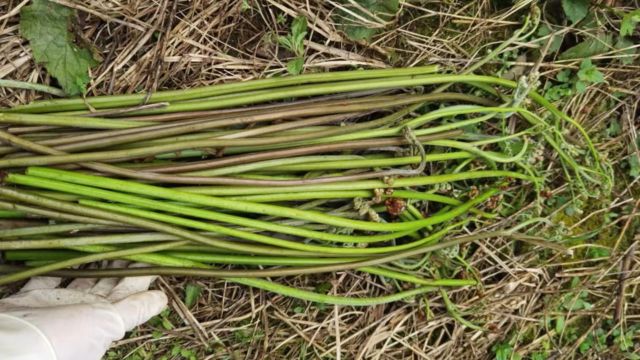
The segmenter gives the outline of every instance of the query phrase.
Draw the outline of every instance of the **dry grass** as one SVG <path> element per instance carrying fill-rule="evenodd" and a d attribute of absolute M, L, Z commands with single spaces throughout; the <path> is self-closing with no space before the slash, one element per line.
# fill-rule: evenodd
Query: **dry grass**
<path fill-rule="evenodd" d="M 501 344 L 526 357 L 547 348 L 546 359 L 582 358 L 601 359 L 624 359 L 613 330 L 631 328 L 640 319 L 637 235 L 640 209 L 640 180 L 629 177 L 628 159 L 638 155 L 640 68 L 637 61 L 626 66 L 615 60 L 621 53 L 614 50 L 600 57 L 599 70 L 605 74 L 606 81 L 564 101 L 564 110 L 582 124 L 597 141 L 597 147 L 613 163 L 616 181 L 616 189 L 598 199 L 586 199 L 584 215 L 566 216 L 567 203 L 549 214 L 556 226 L 538 226 L 534 231 L 549 237 L 561 231 L 570 236 L 595 233 L 568 243 L 575 255 L 568 256 L 546 249 L 495 239 L 457 249 L 465 262 L 442 253 L 430 260 L 434 267 L 462 267 L 482 280 L 483 286 L 448 292 L 464 318 L 483 327 L 485 331 L 472 330 L 450 316 L 439 293 L 411 302 L 365 308 L 329 307 L 307 304 L 216 280 L 164 278 L 158 286 L 170 290 L 173 330 L 151 325 L 142 328 L 115 346 L 110 358 L 180 359 L 171 349 L 191 351 L 199 359 L 493 359 Z M 369 44 L 350 42 L 335 26 L 332 16 L 340 5 L 339 1 L 266 0 L 254 1 L 153 0 L 57 1 L 80 9 L 85 39 L 94 44 L 104 61 L 93 71 L 89 94 L 96 95 L 183 88 L 284 73 L 291 54 L 279 47 L 273 35 L 286 33 L 292 16 L 299 14 L 308 16 L 311 34 L 306 44 L 305 72 L 356 66 L 381 67 L 435 63 L 461 71 L 485 56 L 487 51 L 510 37 L 534 1 L 445 1 L 406 2 L 397 18 Z M 0 5 L 0 35 L 0 78 L 51 84 L 44 70 L 32 60 L 28 47 L 18 34 L 16 12 L 26 1 L 4 0 Z M 555 61 L 557 52 L 538 60 L 535 52 L 546 44 L 545 39 L 514 43 L 505 50 L 514 55 L 499 57 L 483 67 L 480 72 L 513 71 L 517 76 L 539 66 L 543 83 L 565 68 L 578 69 L 579 61 Z M 375 295 L 392 286 L 375 277 L 358 273 L 338 273 L 324 277 L 287 279 L 291 284 L 312 289 L 320 284 L 328 284 L 329 293 Z M 600 1 L 596 13 L 614 32 L 619 23 L 609 6 L 621 10 L 639 8 L 636 1 Z M 44 97 L 36 92 L 0 88 L 0 106 L 12 106 Z M 192 282 L 205 288 L 196 306 L 188 310 L 182 302 L 184 287 Z M 610 335 L 604 349 L 577 350 L 581 343 L 599 329 Z M 522 209 L 497 225 L 510 227 L 533 215 L 533 204 L 522 204 Z M 566 35 L 564 49 L 574 43 L 580 30 L 566 26 L 558 31 Z M 559 1 L 543 3 L 547 21 L 558 15 Z M 612 248 L 611 255 L 587 256 L 587 249 L 600 245 Z M 566 196 L 566 186 L 548 189 L 554 196 Z M 605 135 L 614 120 L 622 130 L 611 136 Z M 628 94 L 621 100 L 611 95 L 615 92 Z M 590 306 L 573 306 L 581 300 Z M 564 319 L 565 326 L 558 326 L 558 318 Z M 640 351 L 636 344 L 628 353 Z"/>

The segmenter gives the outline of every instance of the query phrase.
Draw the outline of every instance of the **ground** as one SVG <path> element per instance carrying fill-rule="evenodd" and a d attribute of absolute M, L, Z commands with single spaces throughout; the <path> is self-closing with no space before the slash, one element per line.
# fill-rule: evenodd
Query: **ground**
<path fill-rule="evenodd" d="M 479 243 L 472 251 L 462 247 L 457 254 L 432 265 L 445 268 L 456 266 L 482 280 L 482 286 L 462 288 L 448 293 L 457 310 L 453 313 L 439 292 L 412 301 L 362 308 L 325 306 L 293 300 L 214 279 L 162 278 L 157 285 L 171 296 L 171 308 L 112 347 L 105 359 L 566 359 L 640 359 L 640 315 L 638 285 L 640 190 L 640 153 L 637 132 L 640 127 L 640 64 L 634 53 L 640 43 L 637 29 L 623 39 L 619 34 L 625 14 L 640 7 L 637 1 L 593 0 L 586 18 L 573 26 L 564 1 L 502 0 L 460 1 L 401 1 L 396 15 L 363 19 L 374 30 L 370 39 L 352 40 L 353 30 L 339 25 L 345 15 L 344 1 L 256 0 L 231 1 L 177 0 L 54 1 L 78 9 L 84 41 L 92 44 L 102 63 L 91 71 L 90 95 L 174 89 L 287 73 L 287 64 L 297 57 L 304 58 L 304 73 L 330 69 L 436 64 L 459 73 L 486 59 L 476 72 L 514 78 L 539 70 L 539 90 L 585 128 L 610 167 L 615 182 L 612 190 L 593 196 L 572 193 L 562 181 L 545 190 L 547 196 L 542 213 L 552 224 L 540 223 L 533 231 L 549 239 L 557 239 L 572 252 L 568 254 L 498 238 Z M 8 0 L 0 1 L 0 78 L 55 84 L 33 60 L 29 48 L 18 32 L 19 9 L 28 1 Z M 374 277 L 341 272 L 326 276 L 291 278 L 290 283 L 334 294 L 374 294 L 394 285 Z M 295 16 L 306 16 L 309 27 L 302 54 L 277 42 L 277 36 L 289 34 Z M 0 88 L 0 106 L 23 104 L 47 96 L 39 92 Z M 542 14 L 538 30 L 525 39 L 509 40 L 536 5 Z M 514 226 L 531 216 L 534 204 L 523 201 L 499 226 Z M 591 38 L 590 48 L 567 57 L 566 50 Z M 193 301 L 184 293 L 201 292 Z M 497 55 L 487 55 L 508 41 Z M 357 1 L 368 5 L 383 2 Z"/>

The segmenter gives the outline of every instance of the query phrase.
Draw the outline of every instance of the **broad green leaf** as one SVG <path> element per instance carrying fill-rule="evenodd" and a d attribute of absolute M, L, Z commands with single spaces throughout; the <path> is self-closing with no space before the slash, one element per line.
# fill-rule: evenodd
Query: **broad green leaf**
<path fill-rule="evenodd" d="M 248 0 L 242 0 L 241 9 L 243 12 L 251 9 L 251 5 Z"/>
<path fill-rule="evenodd" d="M 395 16 L 399 9 L 399 0 L 340 0 L 341 8 L 336 11 L 334 16 L 334 20 L 350 39 L 356 41 L 364 40 L 368 41 L 384 27 L 384 22 L 392 20 Z"/>
<path fill-rule="evenodd" d="M 562 6 L 566 16 L 571 22 L 575 24 L 581 20 L 587 15 L 590 2 L 589 0 L 562 0 Z"/>
<path fill-rule="evenodd" d="M 592 339 L 590 336 L 581 343 L 580 342 L 579 349 L 580 353 L 585 354 L 592 346 Z"/>
<path fill-rule="evenodd" d="M 640 177 L 640 159 L 638 155 L 634 153 L 629 157 L 628 161 L 630 169 L 629 173 L 632 178 Z"/>
<path fill-rule="evenodd" d="M 631 40 L 623 37 L 619 37 L 614 47 L 618 50 L 622 50 L 618 54 L 622 56 L 619 60 L 626 65 L 632 64 L 634 60 L 634 56 L 636 53 L 637 48 L 633 48 L 634 44 Z"/>
<path fill-rule="evenodd" d="M 607 25 L 604 25 L 600 16 L 596 16 L 596 13 L 593 11 L 591 11 L 580 21 L 579 28 L 583 30 L 596 31 L 602 28 Z"/>
<path fill-rule="evenodd" d="M 289 73 L 293 75 L 297 75 L 301 73 L 303 69 L 304 62 L 304 58 L 300 57 L 296 57 L 295 59 L 291 60 L 287 63 L 287 69 Z"/>
<path fill-rule="evenodd" d="M 531 360 L 547 360 L 547 354 L 544 352 L 536 352 L 531 355 Z"/>
<path fill-rule="evenodd" d="M 562 84 L 558 85 L 552 86 L 545 91 L 544 96 L 547 100 L 556 101 L 566 97 L 571 96 L 573 92 L 570 84 Z"/>
<path fill-rule="evenodd" d="M 35 61 L 43 65 L 46 69 L 58 82 L 67 94 L 71 96 L 83 94 L 90 80 L 88 72 L 90 68 L 98 64 L 88 48 L 80 46 L 82 42 L 74 33 L 75 23 L 75 12 L 71 9 L 47 0 L 33 0 L 31 5 L 23 8 L 20 13 L 20 32 L 29 41 Z"/>
<path fill-rule="evenodd" d="M 579 80 L 575 82 L 575 88 L 577 92 L 578 93 L 580 94 L 585 92 L 587 88 L 588 84 L 586 82 Z"/>
<path fill-rule="evenodd" d="M 294 46 L 294 53 L 298 56 L 303 56 L 304 54 L 304 39 L 307 33 L 304 32 L 300 33 L 292 34 L 292 38 Z"/>
<path fill-rule="evenodd" d="M 364 26 L 348 25 L 343 28 L 348 38 L 355 41 L 364 40 L 370 40 L 378 31 L 378 29 L 370 28 Z"/>
<path fill-rule="evenodd" d="M 609 137 L 615 137 L 621 134 L 622 133 L 622 129 L 619 122 L 615 119 L 613 119 L 607 129 L 607 133 Z"/>
<path fill-rule="evenodd" d="M 278 39 L 278 43 L 289 51 L 294 52 L 294 47 L 289 36 L 279 36 Z"/>
<path fill-rule="evenodd" d="M 564 211 L 566 215 L 570 217 L 579 214 L 579 210 L 576 206 L 572 205 L 570 205 L 566 207 Z"/>
<path fill-rule="evenodd" d="M 303 56 L 304 52 L 304 39 L 307 34 L 307 20 L 304 16 L 299 16 L 294 19 L 292 24 L 291 33 L 291 41 L 293 48 L 293 52 L 299 57 Z"/>
<path fill-rule="evenodd" d="M 638 9 L 633 11 L 626 14 L 623 18 L 621 22 L 620 29 L 620 36 L 631 36 L 635 30 L 636 24 L 640 22 L 640 9 Z"/>
<path fill-rule="evenodd" d="M 500 142 L 498 146 L 499 146 L 502 151 L 507 154 L 511 154 L 508 156 L 512 156 L 517 154 L 523 149 L 525 142 L 519 139 L 518 139 L 517 140 Z M 480 133 L 480 131 L 477 132 Z"/>
<path fill-rule="evenodd" d="M 495 353 L 495 360 L 510 360 L 510 359 L 513 354 L 513 348 L 510 344 L 506 343 L 499 343 L 495 345 L 494 345 L 491 350 Z"/>
<path fill-rule="evenodd" d="M 556 74 L 556 80 L 565 83 L 569 82 L 571 78 L 571 70 L 569 69 L 563 69 Z"/>
<path fill-rule="evenodd" d="M 295 54 L 298 57 L 302 57 L 304 54 L 304 39 L 307 34 L 307 22 L 306 18 L 302 16 L 297 16 L 294 20 L 292 24 L 290 33 L 285 36 L 278 36 L 278 42 L 279 44 Z"/>
<path fill-rule="evenodd" d="M 297 33 L 298 34 L 305 33 L 307 30 L 307 21 L 306 17 L 302 16 L 297 16 L 292 23 L 291 32 L 295 37 Z"/>
<path fill-rule="evenodd" d="M 168 318 L 162 317 L 161 319 L 161 323 L 162 327 L 166 330 L 171 330 L 175 328 L 175 327 Z"/>
<path fill-rule="evenodd" d="M 582 81 L 594 83 L 600 83 L 604 81 L 604 75 L 598 70 L 596 66 L 593 65 L 590 59 L 584 59 L 581 63 L 580 69 L 577 74 L 579 79 Z"/>
<path fill-rule="evenodd" d="M 582 290 L 577 298 L 572 294 L 570 293 L 565 297 L 563 305 L 564 309 L 570 311 L 575 311 L 584 309 L 587 310 L 592 308 L 593 306 L 592 304 L 585 300 L 588 294 Z"/>
<path fill-rule="evenodd" d="M 589 247 L 586 254 L 590 258 L 598 258 L 610 256 L 611 252 L 608 248 L 593 247 Z"/>
<path fill-rule="evenodd" d="M 563 332 L 565 327 L 565 321 L 564 317 L 560 316 L 556 318 L 555 325 L 555 330 L 558 334 Z"/>
<path fill-rule="evenodd" d="M 591 37 L 564 51 L 559 57 L 560 60 L 575 59 L 582 59 L 608 52 L 613 42 L 613 38 L 611 34 L 606 35 L 602 34 L 595 37 Z"/>
<path fill-rule="evenodd" d="M 586 89 L 589 84 L 595 83 L 599 83 L 604 82 L 604 75 L 592 64 L 591 59 L 584 59 L 581 63 L 580 68 L 577 74 L 578 80 L 575 84 L 578 93 L 583 93 Z"/>
<path fill-rule="evenodd" d="M 187 284 L 185 288 L 185 306 L 188 308 L 192 308 L 197 302 L 202 290 L 202 287 L 198 285 L 191 284 Z"/>
<path fill-rule="evenodd" d="M 181 350 L 181 347 L 178 345 L 174 345 L 171 350 L 170 354 L 173 356 L 175 356 L 179 354 Z"/>
<path fill-rule="evenodd" d="M 563 35 L 553 35 L 553 38 L 548 50 L 548 53 L 553 53 L 559 50 L 562 44 L 563 40 Z M 542 24 L 538 29 L 537 34 L 540 37 L 546 36 L 552 33 L 552 31 L 546 24 Z"/>
<path fill-rule="evenodd" d="M 324 282 L 319 284 L 315 287 L 314 292 L 321 294 L 328 294 L 332 287 L 332 284 L 329 282 Z"/>

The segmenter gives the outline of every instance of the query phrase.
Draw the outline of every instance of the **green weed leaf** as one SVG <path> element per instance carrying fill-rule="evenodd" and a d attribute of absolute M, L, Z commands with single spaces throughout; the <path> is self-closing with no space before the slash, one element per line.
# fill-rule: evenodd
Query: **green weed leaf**
<path fill-rule="evenodd" d="M 560 85 L 552 86 L 548 88 L 544 94 L 544 96 L 547 100 L 554 101 L 560 100 L 560 99 L 571 96 L 573 94 L 573 90 L 569 84 L 562 84 Z"/>
<path fill-rule="evenodd" d="M 607 129 L 607 135 L 610 137 L 615 137 L 621 134 L 622 133 L 622 129 L 619 122 L 615 119 L 613 119 Z"/>
<path fill-rule="evenodd" d="M 638 9 L 628 13 L 623 17 L 620 28 L 620 36 L 631 36 L 635 30 L 636 24 L 640 22 L 640 9 Z"/>
<path fill-rule="evenodd" d="M 561 47 L 563 40 L 563 35 L 553 35 L 553 38 L 549 47 L 548 51 L 549 53 L 553 53 L 559 50 Z M 552 33 L 552 31 L 550 27 L 545 24 L 541 24 L 537 32 L 537 36 L 542 37 L 546 36 Z"/>
<path fill-rule="evenodd" d="M 629 158 L 628 162 L 629 162 L 630 171 L 629 173 L 632 178 L 640 177 L 640 159 L 636 154 L 632 154 Z"/>
<path fill-rule="evenodd" d="M 613 38 L 611 34 L 606 35 L 602 34 L 594 38 L 595 37 L 591 37 L 564 51 L 559 57 L 560 60 L 575 59 L 582 59 L 608 52 L 613 43 Z"/>
<path fill-rule="evenodd" d="M 564 317 L 560 316 L 556 318 L 555 323 L 555 330 L 558 334 L 563 332 L 565 327 L 565 322 Z"/>
<path fill-rule="evenodd" d="M 599 18 L 600 17 L 595 15 L 595 12 L 591 11 L 580 21 L 580 29 L 585 30 L 592 31 L 596 31 L 603 28 L 605 25 L 601 22 L 603 21 Z"/>
<path fill-rule="evenodd" d="M 560 84 L 556 85 L 552 85 L 548 82 L 545 87 L 544 97 L 548 100 L 552 101 L 556 101 L 566 97 L 571 96 L 573 93 L 572 70 L 568 69 L 563 69 L 556 74 L 555 78 Z"/>
<path fill-rule="evenodd" d="M 304 63 L 304 58 L 302 57 L 298 57 L 289 61 L 287 64 L 287 70 L 290 74 L 295 75 L 297 75 L 301 73 L 303 69 Z"/>
<path fill-rule="evenodd" d="M 314 288 L 314 290 L 315 292 L 321 294 L 328 294 L 332 287 L 332 284 L 329 282 L 324 282 L 319 284 Z"/>
<path fill-rule="evenodd" d="M 492 349 L 495 353 L 495 359 L 498 360 L 508 360 L 509 356 L 512 352 L 512 347 L 507 343 L 496 344 Z"/>
<path fill-rule="evenodd" d="M 279 43 L 297 56 L 301 58 L 304 54 L 304 39 L 307 34 L 307 19 L 303 16 L 299 16 L 294 19 L 291 28 L 291 32 L 286 36 L 282 36 L 278 38 Z"/>
<path fill-rule="evenodd" d="M 297 16 L 294 20 L 292 24 L 291 31 L 291 33 L 295 36 L 302 34 L 306 34 L 307 28 L 307 21 L 306 17 L 302 16 Z"/>
<path fill-rule="evenodd" d="M 566 16 L 571 22 L 575 24 L 581 20 L 587 15 L 590 1 L 588 0 L 562 0 L 562 6 Z"/>
<path fill-rule="evenodd" d="M 241 9 L 243 12 L 251 9 L 251 5 L 248 0 L 242 0 Z"/>
<path fill-rule="evenodd" d="M 166 330 L 171 330 L 175 328 L 175 327 L 172 323 L 169 318 L 170 314 L 170 309 L 166 309 L 161 312 L 161 313 L 150 320 L 150 324 L 152 324 L 156 326 L 160 326 Z"/>
<path fill-rule="evenodd" d="M 584 59 L 581 63 L 580 69 L 577 74 L 579 79 L 583 81 L 594 83 L 600 83 L 604 81 L 604 76 L 597 68 L 597 67 L 592 64 L 591 59 Z"/>
<path fill-rule="evenodd" d="M 495 354 L 495 360 L 520 360 L 521 356 L 513 351 L 513 347 L 508 343 L 499 343 L 495 345 L 491 349 Z"/>
<path fill-rule="evenodd" d="M 578 81 L 575 82 L 575 88 L 577 92 L 578 93 L 580 94 L 585 92 L 587 89 L 588 85 L 586 82 L 578 80 Z"/>
<path fill-rule="evenodd" d="M 202 291 L 202 287 L 198 285 L 191 284 L 187 284 L 185 288 L 185 304 L 187 308 L 192 308 L 197 302 L 200 295 Z"/>
<path fill-rule="evenodd" d="M 294 46 L 289 36 L 279 36 L 278 39 L 278 43 L 282 46 L 288 50 L 293 52 Z"/>
<path fill-rule="evenodd" d="M 578 93 L 583 93 L 586 89 L 588 85 L 593 84 L 600 83 L 604 82 L 604 76 L 592 63 L 590 59 L 584 59 L 581 63 L 580 69 L 577 74 L 578 80 L 575 84 Z"/>
<path fill-rule="evenodd" d="M 304 62 L 304 40 L 307 34 L 307 19 L 303 16 L 299 16 L 294 19 L 291 26 L 291 32 L 287 35 L 278 37 L 279 44 L 295 54 L 296 58 L 290 60 L 287 64 L 287 70 L 290 74 L 295 75 L 302 73 Z"/>
<path fill-rule="evenodd" d="M 349 39 L 356 41 L 368 41 L 381 30 L 385 26 L 385 22 L 391 21 L 395 16 L 399 9 L 399 0 L 341 0 L 340 2 L 343 8 L 336 12 L 334 19 L 341 29 L 346 34 Z"/>
<path fill-rule="evenodd" d="M 610 256 L 611 251 L 607 248 L 595 247 L 589 247 L 587 251 L 587 257 L 592 258 L 600 258 Z"/>
<path fill-rule="evenodd" d="M 571 79 L 571 70 L 569 69 L 563 69 L 556 74 L 556 80 L 557 80 L 564 83 L 568 83 Z"/>
<path fill-rule="evenodd" d="M 29 41 L 35 61 L 43 65 L 50 74 L 55 77 L 66 93 L 71 96 L 83 94 L 90 80 L 88 70 L 99 63 L 88 48 L 80 46 L 82 41 L 74 34 L 73 30 L 75 26 L 75 12 L 71 9 L 47 0 L 33 0 L 32 5 L 24 7 L 20 13 L 20 33 Z"/>
<path fill-rule="evenodd" d="M 585 354 L 592 346 L 592 339 L 589 335 L 579 346 L 579 350 L 581 354 Z"/>
<path fill-rule="evenodd" d="M 547 356 L 545 352 L 536 352 L 531 355 L 531 360 L 547 360 Z"/>
<path fill-rule="evenodd" d="M 621 63 L 627 65 L 634 63 L 634 56 L 636 53 L 636 48 L 633 48 L 634 44 L 631 40 L 623 37 L 619 37 L 614 47 L 618 50 L 622 50 L 618 54 L 623 55 L 620 59 Z"/>
<path fill-rule="evenodd" d="M 577 297 L 571 293 L 566 295 L 563 304 L 563 308 L 568 311 L 586 310 L 590 310 L 593 306 L 592 304 L 587 301 L 587 294 L 585 291 L 581 291 Z"/>

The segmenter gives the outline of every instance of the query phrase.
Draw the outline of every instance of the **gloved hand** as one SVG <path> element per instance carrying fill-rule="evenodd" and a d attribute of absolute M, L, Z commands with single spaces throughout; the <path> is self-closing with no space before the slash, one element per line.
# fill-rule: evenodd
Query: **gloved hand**
<path fill-rule="evenodd" d="M 148 276 L 119 279 L 107 278 L 98 280 L 94 279 L 76 279 L 65 288 L 58 288 L 62 279 L 49 277 L 32 278 L 17 294 L 0 300 L 0 338 L 0 359 L 6 359 L 23 355 L 20 359 L 93 360 L 98 360 L 102 357 L 112 342 L 123 338 L 126 332 L 145 322 L 162 311 L 167 306 L 167 297 L 163 292 L 147 290 L 155 277 Z M 24 354 L 2 354 L 3 346 L 8 353 L 20 348 L 14 343 L 23 341 Z M 33 341 L 34 334 L 39 332 L 38 336 L 46 340 Z M 2 332 L 4 323 L 6 333 Z"/>

